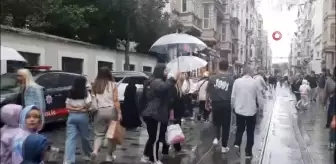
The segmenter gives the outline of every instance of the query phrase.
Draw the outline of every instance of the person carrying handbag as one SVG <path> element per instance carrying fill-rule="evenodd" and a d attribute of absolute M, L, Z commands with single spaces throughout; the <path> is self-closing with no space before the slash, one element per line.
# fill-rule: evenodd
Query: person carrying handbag
<path fill-rule="evenodd" d="M 116 121 L 121 122 L 122 116 L 120 108 L 120 104 L 118 98 L 118 90 L 108 67 L 101 67 L 98 72 L 98 74 L 92 86 L 92 92 L 94 97 L 93 104 L 94 107 L 97 111 L 94 120 L 94 131 L 95 133 L 94 146 L 93 150 L 91 154 L 91 161 L 95 161 L 101 147 L 106 136 L 107 131 L 111 121 Z M 108 139 L 107 149 L 107 153 L 105 161 L 108 162 L 113 162 L 116 157 L 112 155 L 116 148 L 117 144 L 115 140 Z"/>

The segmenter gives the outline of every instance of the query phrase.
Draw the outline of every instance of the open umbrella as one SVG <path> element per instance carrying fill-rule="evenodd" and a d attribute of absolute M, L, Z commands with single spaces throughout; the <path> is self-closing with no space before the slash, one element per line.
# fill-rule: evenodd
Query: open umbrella
<path fill-rule="evenodd" d="M 168 47 L 171 46 L 176 46 L 180 44 L 187 45 L 191 51 L 197 50 L 199 51 L 205 49 L 207 46 L 204 42 L 197 38 L 191 35 L 180 33 L 173 33 L 175 34 L 171 34 L 165 35 L 160 38 L 153 44 L 149 50 L 150 52 L 154 52 L 164 54 L 168 54 Z"/>
<path fill-rule="evenodd" d="M 15 50 L 15 49 L 7 47 L 1 46 L 1 57 L 0 59 L 3 60 L 21 61 L 26 62 L 26 61 L 22 56 L 22 55 Z"/>
<path fill-rule="evenodd" d="M 198 57 L 194 56 L 180 56 L 170 61 L 166 66 L 168 70 L 169 68 L 169 71 L 174 72 L 180 71 L 181 72 L 187 72 L 195 70 L 206 66 L 208 62 Z"/>

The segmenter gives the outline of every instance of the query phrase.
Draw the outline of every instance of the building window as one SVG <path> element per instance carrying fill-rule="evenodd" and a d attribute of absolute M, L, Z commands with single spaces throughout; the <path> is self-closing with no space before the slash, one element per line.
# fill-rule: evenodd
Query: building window
<path fill-rule="evenodd" d="M 228 13 L 228 5 L 226 4 L 223 5 L 224 11 L 224 13 Z"/>
<path fill-rule="evenodd" d="M 335 35 L 336 35 L 335 33 L 336 27 L 335 23 L 333 23 L 331 24 L 330 35 L 330 39 L 331 41 L 335 41 L 336 37 Z"/>
<path fill-rule="evenodd" d="M 62 58 L 62 70 L 66 72 L 76 73 L 81 74 L 83 73 L 83 62 L 84 60 L 79 58 L 63 57 Z"/>
<path fill-rule="evenodd" d="M 186 12 L 187 10 L 187 0 L 182 0 L 182 12 Z"/>
<path fill-rule="evenodd" d="M 38 66 L 39 64 L 39 60 L 40 54 L 36 53 L 26 52 L 18 51 L 21 55 L 27 62 L 17 61 L 10 61 L 12 60 L 6 61 L 7 65 L 7 72 L 16 72 L 18 68 L 19 69 L 22 68 L 26 66 Z"/>
<path fill-rule="evenodd" d="M 203 28 L 206 29 L 211 28 L 209 27 L 210 21 L 210 5 L 208 4 L 204 4 L 203 13 Z"/>
<path fill-rule="evenodd" d="M 135 71 L 135 65 L 133 64 L 129 64 L 129 71 Z M 125 63 L 124 65 L 124 69 L 122 70 L 127 70 L 126 67 Z"/>
<path fill-rule="evenodd" d="M 148 66 L 143 66 L 143 72 L 152 72 L 152 67 Z"/>
<path fill-rule="evenodd" d="M 102 67 L 108 67 L 112 72 L 113 68 L 113 62 L 99 61 L 98 62 L 98 70 Z"/>
<path fill-rule="evenodd" d="M 226 26 L 227 25 L 223 24 L 221 30 L 221 41 L 225 41 L 226 37 Z"/>

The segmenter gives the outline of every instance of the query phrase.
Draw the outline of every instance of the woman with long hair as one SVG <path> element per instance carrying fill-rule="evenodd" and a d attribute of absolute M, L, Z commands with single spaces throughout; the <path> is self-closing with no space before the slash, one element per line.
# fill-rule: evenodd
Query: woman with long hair
<path fill-rule="evenodd" d="M 91 159 L 93 162 L 96 158 L 105 138 L 108 127 L 111 121 L 121 121 L 122 115 L 118 98 L 118 89 L 115 82 L 110 70 L 108 67 L 101 67 L 98 72 L 97 76 L 92 86 L 92 93 L 97 106 L 97 113 L 94 120 L 94 126 L 95 136 L 93 152 L 91 154 Z M 107 162 L 111 162 L 116 158 L 113 154 L 116 148 L 116 143 L 112 140 L 108 139 L 107 151 L 106 160 Z"/>
<path fill-rule="evenodd" d="M 169 109 L 170 99 L 168 94 L 171 89 L 175 84 L 179 76 L 179 72 L 175 74 L 175 77 L 171 77 L 167 79 L 167 72 L 165 64 L 160 63 L 155 66 L 153 73 L 153 77 L 149 79 L 149 80 L 145 82 L 143 95 L 145 98 L 145 106 L 142 113 L 143 118 L 146 124 L 147 131 L 149 136 L 147 142 L 145 146 L 144 155 L 141 159 L 141 162 L 151 162 L 154 164 L 162 164 L 158 157 L 159 142 L 165 143 L 165 135 L 169 119 Z"/>
<path fill-rule="evenodd" d="M 184 80 L 183 78 L 179 78 L 176 83 L 174 87 L 171 88 L 169 95 L 171 100 L 169 110 L 170 108 L 170 114 L 169 118 L 170 122 L 174 124 L 180 124 L 178 125 L 182 126 L 182 118 L 184 117 L 185 109 L 183 95 L 182 90 L 181 88 Z M 182 148 L 180 143 L 178 143 L 173 145 L 174 149 L 176 153 L 183 153 Z M 163 145 L 162 152 L 163 155 L 168 155 L 169 151 L 169 144 L 168 146 L 165 142 Z"/>
<path fill-rule="evenodd" d="M 40 109 L 43 114 L 45 110 L 45 100 L 43 87 L 35 83 L 34 79 L 31 73 L 28 69 L 19 69 L 17 72 L 17 80 L 20 86 L 20 90 L 18 98 L 16 103 L 25 107 L 26 106 L 33 105 Z"/>
<path fill-rule="evenodd" d="M 326 105 L 328 100 L 329 102 L 327 113 L 327 122 L 326 127 L 330 129 L 329 136 L 329 147 L 331 150 L 335 148 L 336 146 L 336 142 L 335 129 L 330 127 L 334 114 L 335 116 L 336 110 L 336 98 L 335 94 L 336 82 L 336 66 L 334 70 L 332 76 L 328 76 L 326 82 L 324 90 L 325 92 L 324 101 L 323 101 L 325 106 Z M 330 75 L 330 70 L 329 73 Z"/>
<path fill-rule="evenodd" d="M 92 101 L 89 93 L 86 86 L 87 82 L 86 77 L 80 76 L 75 79 L 71 89 L 70 88 L 69 94 L 66 100 L 66 107 L 69 111 L 69 114 L 66 125 L 66 140 L 65 145 L 64 164 L 70 164 L 75 163 L 76 155 L 76 137 L 79 136 L 81 137 L 82 147 L 84 154 L 85 160 L 89 160 L 90 153 L 92 152 L 92 148 L 89 141 L 89 116 L 88 114 L 90 105 Z"/>

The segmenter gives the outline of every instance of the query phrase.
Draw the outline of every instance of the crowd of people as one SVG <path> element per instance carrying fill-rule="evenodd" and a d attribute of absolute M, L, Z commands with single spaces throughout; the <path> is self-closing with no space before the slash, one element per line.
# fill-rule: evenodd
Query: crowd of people
<path fill-rule="evenodd" d="M 272 76 L 266 78 L 261 71 L 256 72 L 251 66 L 244 66 L 242 77 L 235 77 L 228 71 L 229 63 L 223 59 L 219 64 L 219 73 L 211 75 L 206 71 L 196 84 L 186 73 L 176 72 L 169 72 L 165 64 L 158 63 L 155 67 L 152 76 L 145 81 L 139 106 L 136 101 L 136 85 L 130 82 L 125 91 L 125 103 L 122 109 L 118 97 L 118 87 L 107 66 L 99 69 L 96 79 L 91 84 L 84 76 L 76 78 L 65 102 L 69 114 L 66 124 L 66 138 L 63 164 L 71 164 L 76 163 L 76 138 L 80 135 L 84 160 L 95 162 L 102 146 L 106 137 L 111 121 L 118 122 L 129 130 L 139 127 L 144 123 L 148 133 L 148 139 L 145 146 L 141 162 L 145 163 L 162 164 L 159 155 L 160 143 L 162 143 L 162 152 L 164 156 L 169 155 L 170 145 L 177 155 L 185 153 L 181 143 L 168 144 L 166 140 L 167 127 L 171 124 L 177 124 L 181 127 L 184 120 L 196 118 L 208 123 L 212 114 L 212 120 L 215 131 L 214 146 L 220 144 L 222 154 L 230 151 L 228 143 L 230 132 L 231 116 L 236 115 L 236 128 L 234 147 L 239 154 L 243 133 L 247 132 L 247 141 L 245 149 L 245 158 L 253 158 L 254 133 L 258 114 L 262 114 L 265 101 L 265 94 L 268 82 L 272 91 L 276 85 L 277 79 Z M 43 94 L 43 88 L 36 84 L 29 70 L 21 68 L 18 72 L 18 82 L 22 85 L 16 104 L 9 104 L 2 107 L 1 114 L 1 120 L 6 124 L 1 129 L 1 164 L 36 164 L 46 160 L 50 152 L 56 149 L 46 137 L 38 134 L 44 125 L 45 100 Z M 327 72 L 319 77 L 307 76 L 305 80 L 301 75 L 290 82 L 293 91 L 299 100 L 303 99 L 304 95 L 309 95 L 309 101 L 319 100 L 321 107 L 326 105 L 326 99 L 329 99 L 329 104 L 326 128 L 334 127 L 336 123 L 335 110 L 335 69 L 333 76 L 328 76 Z M 107 139 L 107 150 L 104 161 L 111 162 L 115 160 L 114 152 L 118 143 L 112 139 Z M 330 129 L 330 147 L 335 148 L 335 132 Z M 89 140 L 91 131 L 95 132 L 93 146 Z M 194 113 L 194 99 L 199 108 L 199 113 Z"/>
<path fill-rule="evenodd" d="M 330 124 L 335 121 L 336 109 L 335 90 L 336 86 L 336 68 L 334 68 L 332 75 L 330 72 L 330 70 L 322 69 L 322 74 L 316 75 L 314 71 L 311 71 L 311 74 L 308 75 L 298 74 L 292 77 L 292 79 L 290 82 L 292 91 L 295 95 L 298 102 L 296 106 L 298 110 L 322 110 L 327 111 L 326 122 L 325 128 L 329 129 L 329 141 L 328 145 L 331 150 L 335 149 L 336 144 L 336 140 L 335 136 L 336 134 L 335 127 Z M 312 106 L 313 102 L 316 103 L 316 106 Z"/>

